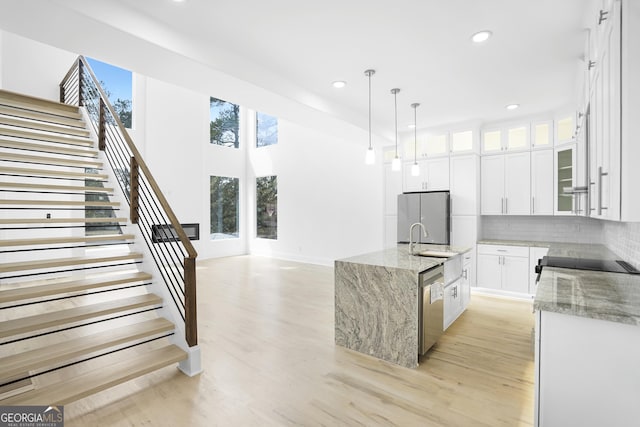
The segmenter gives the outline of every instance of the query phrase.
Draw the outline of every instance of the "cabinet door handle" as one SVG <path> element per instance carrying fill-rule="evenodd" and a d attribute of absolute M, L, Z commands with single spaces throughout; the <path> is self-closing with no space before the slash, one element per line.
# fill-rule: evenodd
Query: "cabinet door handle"
<path fill-rule="evenodd" d="M 608 174 L 607 172 L 603 172 L 603 169 L 601 165 L 599 168 L 598 166 L 598 201 L 597 214 L 600 215 L 602 214 L 602 210 L 606 210 L 609 208 L 602 206 L 602 187 L 603 189 L 602 178 L 603 176 L 607 176 Z"/>
<path fill-rule="evenodd" d="M 508 198 L 503 199 L 505 200 L 505 214 L 508 214 Z"/>
<path fill-rule="evenodd" d="M 504 214 L 504 198 L 501 198 L 501 214 Z"/>
<path fill-rule="evenodd" d="M 590 70 L 595 67 L 596 63 L 596 61 L 591 61 L 591 59 L 588 63 L 588 70 Z"/>
<path fill-rule="evenodd" d="M 532 197 L 532 214 L 535 214 L 535 197 Z"/>
<path fill-rule="evenodd" d="M 600 25 L 605 21 L 608 19 L 607 16 L 609 12 L 608 11 L 600 10 L 599 13 L 598 25 Z"/>

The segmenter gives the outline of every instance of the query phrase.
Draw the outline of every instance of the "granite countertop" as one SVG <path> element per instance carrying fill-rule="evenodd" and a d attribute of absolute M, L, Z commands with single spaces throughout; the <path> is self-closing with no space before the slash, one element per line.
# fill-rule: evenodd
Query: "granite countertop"
<path fill-rule="evenodd" d="M 604 320 L 633 325 L 640 325 L 640 275 L 545 267 L 540 277 L 534 302 L 534 309 Z M 608 249 L 604 245 L 551 243 L 549 255 L 554 256 L 605 259 L 621 259 L 616 254 Z"/>
<path fill-rule="evenodd" d="M 424 257 L 425 256 L 409 255 L 409 244 L 398 244 L 396 247 L 337 260 L 335 261 L 378 266 L 389 268 L 395 268 L 409 270 L 418 273 L 428 270 L 436 266 L 444 264 L 447 258 Z M 418 244 L 414 247 L 416 252 L 428 250 L 454 252 L 461 254 L 468 252 L 472 248 L 464 247 L 454 247 L 445 245 L 425 244 Z"/>
<path fill-rule="evenodd" d="M 505 245 L 503 246 L 521 246 L 540 247 L 544 247 L 548 248 L 559 243 L 543 241 L 512 240 L 487 239 L 477 240 L 478 244 Z"/>

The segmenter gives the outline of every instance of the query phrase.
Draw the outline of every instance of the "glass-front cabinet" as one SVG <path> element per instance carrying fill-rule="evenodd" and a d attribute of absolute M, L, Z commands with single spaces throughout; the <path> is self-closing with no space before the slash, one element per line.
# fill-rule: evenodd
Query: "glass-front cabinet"
<path fill-rule="evenodd" d="M 531 126 L 531 145 L 532 149 L 537 149 L 552 148 L 554 144 L 553 143 L 553 121 L 549 120 L 549 121 L 534 122 Z"/>
<path fill-rule="evenodd" d="M 577 201 L 574 202 L 574 194 L 573 190 L 576 185 L 576 144 L 570 144 L 556 149 L 555 149 L 554 172 L 555 189 L 554 193 L 555 197 L 555 215 L 569 215 L 578 213 L 583 207 L 577 206 Z"/>

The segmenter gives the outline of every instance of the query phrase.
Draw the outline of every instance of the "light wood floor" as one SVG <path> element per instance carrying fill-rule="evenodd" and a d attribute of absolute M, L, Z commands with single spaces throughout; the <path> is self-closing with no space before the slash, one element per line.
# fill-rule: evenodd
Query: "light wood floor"
<path fill-rule="evenodd" d="M 533 356 L 531 346 L 532 315 L 530 302 L 474 295 L 468 309 L 445 334 L 416 371 L 399 367 L 334 346 L 333 317 L 333 268 L 275 260 L 261 257 L 242 256 L 199 262 L 198 277 L 199 321 L 204 373 L 191 379 L 172 367 L 66 406 L 66 426 L 334 426 L 338 425 L 427 426 L 508 426 L 531 425 L 533 420 Z"/>

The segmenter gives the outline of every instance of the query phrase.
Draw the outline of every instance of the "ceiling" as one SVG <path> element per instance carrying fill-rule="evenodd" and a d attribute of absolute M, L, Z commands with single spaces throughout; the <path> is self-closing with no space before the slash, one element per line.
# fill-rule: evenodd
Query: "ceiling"
<path fill-rule="evenodd" d="M 367 79 L 363 72 L 370 67 L 377 70 L 371 81 L 374 129 L 385 135 L 393 133 L 393 98 L 389 89 L 398 87 L 399 131 L 405 131 L 414 118 L 410 103 L 418 102 L 418 127 L 423 128 L 470 121 L 491 122 L 552 111 L 574 104 L 577 91 L 576 78 L 586 37 L 585 28 L 587 6 L 595 0 L 401 0 L 387 1 L 357 0 L 326 0 L 314 2 L 295 0 L 187 0 L 180 3 L 170 0 L 54 0 L 59 3 L 200 61 L 220 70 L 362 127 L 367 125 Z M 493 31 L 493 37 L 479 46 L 470 41 L 471 34 L 486 29 Z M 345 80 L 348 86 L 336 90 L 330 83 L 335 80 Z M 521 104 L 519 110 L 507 111 L 504 107 L 512 103 Z"/>

